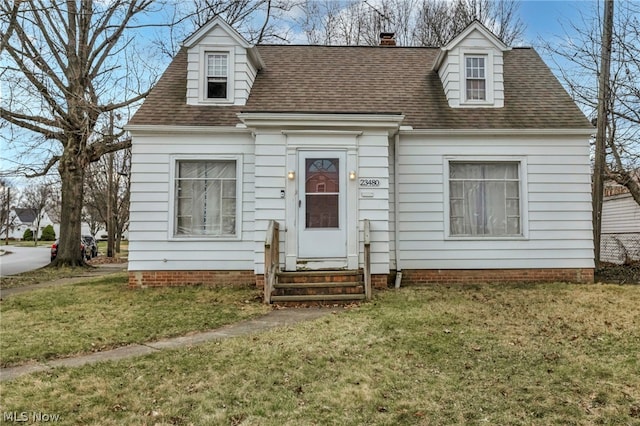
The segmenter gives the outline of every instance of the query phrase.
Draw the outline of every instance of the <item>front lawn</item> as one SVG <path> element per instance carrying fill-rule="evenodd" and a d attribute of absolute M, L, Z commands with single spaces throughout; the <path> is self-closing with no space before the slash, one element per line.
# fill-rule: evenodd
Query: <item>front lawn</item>
<path fill-rule="evenodd" d="M 127 273 L 121 273 L 83 283 L 43 289 L 8 297 L 0 304 L 0 365 L 4 366 L 20 364 L 33 360 L 41 361 L 46 359 L 104 350 L 133 343 L 141 343 L 195 331 L 208 330 L 267 312 L 269 308 L 256 299 L 258 291 L 254 289 L 231 287 L 213 289 L 196 287 L 131 290 L 127 288 Z"/>
<path fill-rule="evenodd" d="M 495 285 L 411 287 L 377 294 L 374 301 L 316 321 L 184 349 L 165 351 L 135 359 L 34 374 L 2 385 L 1 407 L 8 411 L 41 411 L 58 414 L 64 424 L 165 424 L 266 425 L 403 425 L 482 424 L 497 425 L 640 424 L 640 286 L 550 284 L 546 285 Z"/>
<path fill-rule="evenodd" d="M 96 268 L 86 267 L 53 267 L 45 266 L 38 269 L 14 275 L 0 277 L 0 289 L 7 289 L 28 286 L 53 281 L 72 278 L 86 277 L 88 282 L 93 276 L 104 274 Z"/>

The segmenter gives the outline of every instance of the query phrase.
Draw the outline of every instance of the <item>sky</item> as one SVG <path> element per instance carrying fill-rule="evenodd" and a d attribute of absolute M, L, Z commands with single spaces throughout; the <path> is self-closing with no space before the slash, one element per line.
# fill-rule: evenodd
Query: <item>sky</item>
<path fill-rule="evenodd" d="M 537 1 L 520 1 L 520 14 L 522 21 L 526 24 L 525 37 L 527 44 L 537 47 L 540 40 L 548 40 L 565 36 L 565 29 L 570 30 L 570 22 L 576 23 L 581 22 L 581 15 L 588 16 L 593 13 L 596 5 L 596 1 L 583 0 L 581 1 L 567 1 L 559 0 Z"/>
<path fill-rule="evenodd" d="M 561 40 L 571 36 L 571 22 L 575 24 L 582 21 L 581 15 L 587 16 L 593 13 L 597 5 L 596 0 L 583 0 L 575 1 L 553 0 L 543 1 L 528 0 L 520 2 L 520 17 L 526 26 L 523 45 L 534 47 L 553 71 L 555 65 L 547 52 L 540 48 L 543 41 L 553 42 L 555 40 Z M 0 140 L 0 172 L 5 172 L 13 164 L 5 160 L 12 155 L 6 148 L 5 140 Z M 23 180 L 13 176 L 11 180 L 20 185 Z"/>

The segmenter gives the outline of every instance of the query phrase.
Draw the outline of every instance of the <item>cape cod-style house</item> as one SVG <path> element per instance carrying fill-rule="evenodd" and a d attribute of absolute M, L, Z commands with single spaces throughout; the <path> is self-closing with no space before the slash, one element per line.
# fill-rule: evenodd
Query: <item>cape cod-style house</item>
<path fill-rule="evenodd" d="M 8 222 L 8 233 L 6 233 L 6 227 L 2 237 L 6 237 L 12 240 L 23 240 L 25 231 L 29 229 L 40 238 L 43 230 L 47 225 L 52 225 L 55 231 L 56 225 L 50 218 L 46 210 L 38 211 L 38 209 L 13 207 L 9 210 L 7 222 Z"/>
<path fill-rule="evenodd" d="M 134 287 L 192 284 L 256 283 L 265 286 L 265 300 L 330 299 L 361 297 L 369 288 L 394 283 L 509 281 L 592 281 L 594 264 L 591 220 L 589 142 L 593 128 L 533 48 L 509 48 L 477 21 L 442 48 L 398 47 L 388 33 L 379 47 L 252 45 L 222 20 L 215 18 L 189 38 L 127 127 L 133 138 L 129 262 L 130 285 Z M 367 286 L 360 286 L 363 272 Z"/>

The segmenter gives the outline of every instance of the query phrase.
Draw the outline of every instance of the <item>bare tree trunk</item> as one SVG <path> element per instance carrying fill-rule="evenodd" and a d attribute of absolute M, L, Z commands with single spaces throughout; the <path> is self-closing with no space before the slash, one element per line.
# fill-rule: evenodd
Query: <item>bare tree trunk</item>
<path fill-rule="evenodd" d="M 606 154 L 606 136 L 609 99 L 610 90 L 609 83 L 612 39 L 613 19 L 613 13 L 614 5 L 613 0 L 605 0 L 604 5 L 603 31 L 601 45 L 601 65 L 599 79 L 599 87 L 596 142 L 595 149 L 595 158 L 594 163 L 592 196 L 593 218 L 594 258 L 596 268 L 600 266 L 601 227 Z"/>
<path fill-rule="evenodd" d="M 61 177 L 62 185 L 62 202 L 60 232 L 60 237 L 58 243 L 58 253 L 60 254 L 53 263 L 53 265 L 59 265 L 63 264 L 71 266 L 85 265 L 85 260 L 82 255 L 80 250 L 81 238 L 81 225 L 80 220 L 82 207 L 84 176 L 85 165 L 82 164 L 80 159 L 72 155 L 64 154 L 60 161 L 58 169 Z M 74 202 L 64 201 L 68 198 L 74 199 Z"/>

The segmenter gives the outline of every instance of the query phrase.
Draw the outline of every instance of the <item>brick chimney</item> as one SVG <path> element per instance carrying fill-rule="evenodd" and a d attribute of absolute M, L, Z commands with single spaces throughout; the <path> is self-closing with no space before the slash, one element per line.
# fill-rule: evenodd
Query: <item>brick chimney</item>
<path fill-rule="evenodd" d="M 396 44 L 395 33 L 389 32 L 381 32 L 380 35 L 380 46 L 396 46 Z"/>

